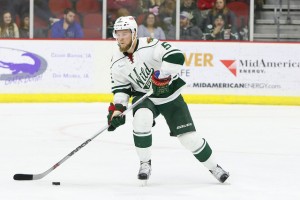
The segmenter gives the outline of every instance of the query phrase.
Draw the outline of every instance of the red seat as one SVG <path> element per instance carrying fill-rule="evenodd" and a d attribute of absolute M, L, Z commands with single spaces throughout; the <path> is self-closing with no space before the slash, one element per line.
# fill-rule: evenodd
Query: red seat
<path fill-rule="evenodd" d="M 136 19 L 138 25 L 141 25 L 144 21 L 146 14 L 140 14 Z"/>
<path fill-rule="evenodd" d="M 98 39 L 99 39 L 103 36 L 102 35 L 99 29 L 91 28 L 84 28 L 83 30 L 84 38 L 93 39 L 97 38 Z"/>
<path fill-rule="evenodd" d="M 90 14 L 86 14 L 83 19 L 83 27 L 86 28 L 96 28 L 101 29 L 102 27 L 102 15 L 97 13 L 94 13 Z"/>
<path fill-rule="evenodd" d="M 95 13 L 100 12 L 100 4 L 98 0 L 78 0 L 76 4 L 76 9 L 79 14 L 84 15 L 88 14 L 89 13 Z"/>
<path fill-rule="evenodd" d="M 48 22 L 44 20 L 37 16 L 35 16 L 34 19 L 34 28 L 47 28 L 48 26 Z"/>
<path fill-rule="evenodd" d="M 21 20 L 19 15 L 16 15 L 15 18 L 15 22 L 18 27 L 20 27 L 21 23 Z"/>
<path fill-rule="evenodd" d="M 231 2 L 227 4 L 227 7 L 236 15 L 237 19 L 237 27 L 240 28 L 241 28 L 242 24 L 243 19 L 244 21 L 244 25 L 248 25 L 249 16 L 250 10 L 248 9 L 250 9 L 249 5 L 243 2 Z"/>
<path fill-rule="evenodd" d="M 50 28 L 47 33 L 47 37 L 50 38 L 52 38 L 52 32 Z"/>
<path fill-rule="evenodd" d="M 59 15 L 63 14 L 63 13 L 66 8 L 70 8 L 72 7 L 72 3 L 68 0 L 49 0 L 48 5 L 51 11 L 55 16 L 59 16 Z"/>

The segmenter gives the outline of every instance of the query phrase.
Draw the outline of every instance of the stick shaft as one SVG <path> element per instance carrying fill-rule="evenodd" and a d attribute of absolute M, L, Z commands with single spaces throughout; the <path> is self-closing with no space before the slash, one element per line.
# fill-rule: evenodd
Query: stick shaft
<path fill-rule="evenodd" d="M 54 165 L 50 168 L 44 172 L 39 174 L 15 174 L 13 178 L 15 179 L 13 180 L 36 180 L 41 179 L 57 168 L 59 166 L 67 160 L 84 147 L 90 142 L 107 129 L 108 129 L 109 125 L 106 125 L 94 135 L 90 138 L 88 139 L 67 155 Z M 123 116 L 125 115 L 135 107 L 143 101 L 149 96 L 152 94 L 152 89 L 137 101 L 135 103 L 128 107 L 128 109 L 123 112 L 122 115 Z"/>

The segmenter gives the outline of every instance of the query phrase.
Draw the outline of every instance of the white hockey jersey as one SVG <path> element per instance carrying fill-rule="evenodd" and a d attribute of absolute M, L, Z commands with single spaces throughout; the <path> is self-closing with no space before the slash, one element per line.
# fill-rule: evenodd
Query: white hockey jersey
<path fill-rule="evenodd" d="M 151 77 L 154 71 L 159 70 L 164 74 L 172 76 L 172 82 L 170 86 L 170 93 L 165 95 L 155 96 L 151 95 L 150 98 L 154 104 L 158 105 L 166 103 L 173 100 L 181 94 L 181 90 L 185 83 L 178 75 L 179 72 L 184 62 L 184 57 L 181 51 L 170 44 L 169 43 L 150 38 L 139 38 L 135 50 L 132 55 L 132 60 L 129 58 L 127 53 L 120 52 L 119 49 L 115 49 L 111 62 L 111 69 L 112 91 L 115 95 L 118 93 L 124 93 L 133 96 L 142 95 L 148 92 L 151 88 Z"/>

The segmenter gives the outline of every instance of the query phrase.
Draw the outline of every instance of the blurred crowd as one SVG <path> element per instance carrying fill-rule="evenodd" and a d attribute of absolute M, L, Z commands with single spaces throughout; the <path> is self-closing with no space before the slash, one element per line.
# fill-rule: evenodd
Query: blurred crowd
<path fill-rule="evenodd" d="M 138 35 L 141 37 L 151 37 L 163 40 L 175 40 L 176 24 L 176 19 L 180 21 L 180 40 L 248 40 L 249 4 L 251 0 L 180 0 L 180 15 L 179 19 L 176 18 L 176 0 L 107 0 L 107 33 L 106 38 L 112 38 L 113 24 L 118 17 L 131 15 L 135 17 L 138 24 Z M 34 0 L 34 38 L 102 38 L 102 0 Z M 29 38 L 29 0 L 0 0 L 0 38 Z M 260 6 L 262 1 L 257 1 Z"/>

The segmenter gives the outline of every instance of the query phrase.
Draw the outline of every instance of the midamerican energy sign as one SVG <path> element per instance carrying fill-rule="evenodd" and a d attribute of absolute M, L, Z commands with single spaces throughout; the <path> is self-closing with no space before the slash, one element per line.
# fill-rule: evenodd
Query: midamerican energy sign
<path fill-rule="evenodd" d="M 300 49 L 299 45 L 295 44 L 267 43 L 228 43 L 216 42 L 212 43 L 204 42 L 188 42 L 184 44 L 175 42 L 173 43 L 185 53 L 185 62 L 184 67 L 180 73 L 182 77 L 188 84 L 187 93 L 209 94 L 252 95 L 300 96 L 300 58 L 297 53 Z"/>

